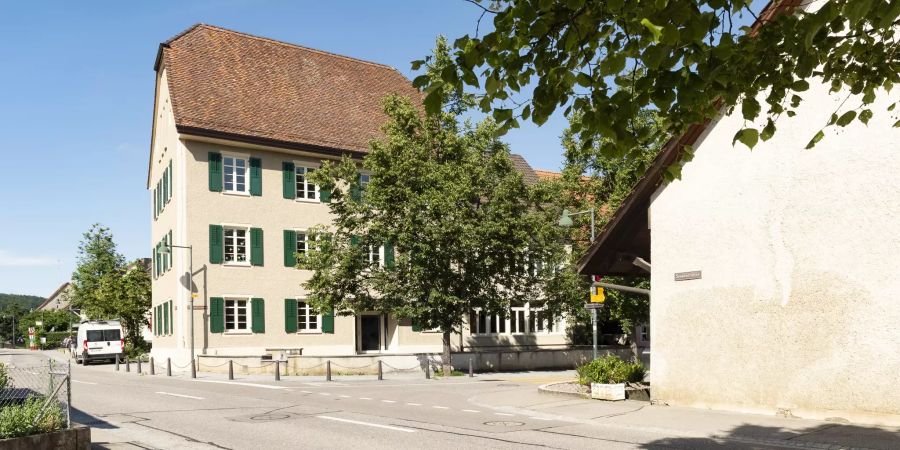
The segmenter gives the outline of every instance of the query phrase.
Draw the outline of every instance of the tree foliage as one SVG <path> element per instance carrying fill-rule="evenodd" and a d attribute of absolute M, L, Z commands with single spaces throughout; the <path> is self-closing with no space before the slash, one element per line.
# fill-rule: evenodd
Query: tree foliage
<path fill-rule="evenodd" d="M 491 112 L 504 131 L 517 126 L 520 119 L 542 124 L 558 109 L 579 119 L 571 124 L 584 146 L 609 156 L 634 153 L 656 136 L 646 135 L 635 123 L 642 111 L 656 110 L 665 135 L 683 132 L 688 126 L 713 118 L 724 107 L 728 112 L 739 106 L 746 123 L 734 138 L 752 148 L 758 141 L 770 139 L 776 131 L 775 120 L 782 114 L 793 115 L 809 87 L 809 78 L 819 77 L 835 91 L 846 89 L 859 98 L 834 114 L 827 126 L 844 126 L 857 119 L 865 123 L 875 114 L 869 107 L 882 87 L 889 92 L 900 76 L 897 31 L 900 3 L 895 0 L 828 0 L 817 9 L 764 17 L 764 25 L 754 29 L 748 26 L 759 12 L 752 9 L 752 0 L 660 0 L 656 1 L 520 0 L 471 1 L 483 9 L 482 17 L 493 17 L 494 30 L 482 37 L 465 35 L 454 42 L 453 63 L 436 75 L 418 77 L 414 83 L 424 90 L 426 110 L 436 113 L 449 93 L 475 89 L 480 109 Z M 824 130 L 811 137 L 809 147 L 824 138 Z M 427 63 L 427 59 L 413 62 L 414 70 Z M 603 138 L 601 146 L 594 145 L 599 136 Z"/>
<path fill-rule="evenodd" d="M 79 253 L 76 269 L 72 276 L 72 306 L 90 319 L 117 319 L 122 321 L 129 342 L 136 347 L 142 343 L 140 329 L 146 323 L 151 303 L 151 279 L 140 260 L 128 264 L 123 256 L 117 252 L 113 237 L 108 228 L 95 224 L 84 235 L 79 247 Z"/>

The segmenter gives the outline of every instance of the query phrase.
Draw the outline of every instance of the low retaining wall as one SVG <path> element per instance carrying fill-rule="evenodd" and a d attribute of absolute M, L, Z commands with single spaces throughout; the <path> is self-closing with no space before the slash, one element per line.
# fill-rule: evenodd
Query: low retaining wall
<path fill-rule="evenodd" d="M 282 375 L 325 375 L 327 361 L 331 362 L 332 375 L 372 375 L 377 373 L 378 361 L 382 362 L 383 373 L 424 373 L 426 365 L 430 365 L 432 371 L 441 366 L 441 355 L 437 353 L 419 353 L 415 354 L 382 354 L 315 356 L 289 356 L 280 361 L 264 359 L 260 356 L 199 355 L 199 371 L 218 373 L 227 373 L 230 359 L 235 374 L 274 374 L 276 363 Z M 591 360 L 593 349 L 566 349 L 505 350 L 474 352 L 455 352 L 451 354 L 451 363 L 455 370 L 467 371 L 471 360 L 475 372 L 523 371 L 532 370 L 570 370 Z M 600 356 L 611 354 L 627 359 L 632 356 L 629 347 L 603 346 L 599 352 Z"/>
<path fill-rule="evenodd" d="M 89 427 L 77 425 L 74 425 L 70 428 L 53 432 L 7 439 L 0 439 L 0 449 L 5 450 L 26 450 L 43 449 L 66 450 L 90 450 L 91 446 L 91 435 Z"/>

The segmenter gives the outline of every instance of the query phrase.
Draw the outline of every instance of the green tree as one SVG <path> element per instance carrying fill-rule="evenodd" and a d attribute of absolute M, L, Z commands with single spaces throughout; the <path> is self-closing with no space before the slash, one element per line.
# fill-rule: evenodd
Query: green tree
<path fill-rule="evenodd" d="M 465 35 L 454 42 L 453 64 L 436 74 L 429 72 L 413 81 L 426 92 L 426 110 L 436 113 L 451 92 L 463 92 L 466 86 L 477 91 L 479 107 L 502 124 L 501 131 L 517 126 L 520 119 L 542 124 L 558 109 L 579 118 L 571 126 L 585 147 L 609 156 L 638 152 L 653 137 L 639 133 L 634 124 L 638 115 L 650 108 L 659 112 L 659 125 L 667 135 L 681 133 L 689 126 L 715 117 L 723 107 L 729 112 L 739 105 L 746 124 L 733 138 L 752 148 L 759 140 L 768 140 L 776 131 L 774 120 L 782 114 L 793 115 L 809 87 L 809 78 L 820 77 L 836 91 L 846 89 L 860 96 L 837 110 L 820 132 L 810 138 L 809 148 L 823 138 L 826 126 L 845 126 L 855 119 L 866 123 L 874 113 L 869 107 L 881 87 L 889 92 L 900 76 L 897 30 L 900 3 L 895 0 L 829 0 L 812 12 L 771 14 L 783 1 L 773 0 L 768 11 L 754 11 L 751 0 L 582 1 L 576 0 L 473 0 L 493 22 L 494 30 L 482 37 Z M 412 62 L 415 70 L 427 63 L 427 59 Z M 760 27 L 747 27 L 760 14 Z M 605 139 L 601 146 L 593 145 L 600 136 Z"/>
<path fill-rule="evenodd" d="M 85 235 L 79 247 L 78 264 L 72 278 L 72 307 L 78 309 L 90 319 L 116 319 L 121 321 L 128 341 L 134 347 L 144 346 L 140 332 L 141 326 L 147 323 L 147 318 L 151 304 L 151 282 L 150 277 L 139 260 L 126 264 L 124 257 L 118 253 L 111 233 L 108 228 L 95 223 Z"/>

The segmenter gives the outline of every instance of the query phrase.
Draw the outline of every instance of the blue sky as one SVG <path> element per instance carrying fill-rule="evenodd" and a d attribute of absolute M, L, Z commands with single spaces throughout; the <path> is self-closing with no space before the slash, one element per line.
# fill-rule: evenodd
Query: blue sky
<path fill-rule="evenodd" d="M 151 210 L 145 184 L 155 75 L 152 68 L 158 44 L 198 21 L 391 65 L 412 79 L 409 62 L 428 54 L 438 33 L 454 38 L 474 31 L 479 9 L 461 0 L 293 1 L 207 0 L 203 1 L 105 2 L 0 2 L 0 41 L 4 42 L 0 63 L 0 149 L 1 155 L 0 197 L 0 292 L 46 296 L 72 275 L 80 236 L 96 221 L 111 228 L 121 252 L 129 259 L 149 256 Z M 566 121 L 558 115 L 540 128 L 527 124 L 505 137 L 514 152 L 523 154 L 535 168 L 558 169 L 562 161 L 559 137 Z"/>

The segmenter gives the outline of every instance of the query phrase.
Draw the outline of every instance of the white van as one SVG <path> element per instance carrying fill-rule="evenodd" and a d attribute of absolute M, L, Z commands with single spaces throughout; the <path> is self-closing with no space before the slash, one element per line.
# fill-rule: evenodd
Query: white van
<path fill-rule="evenodd" d="M 85 364 L 92 360 L 107 360 L 114 361 L 117 357 L 120 361 L 124 360 L 124 342 L 122 328 L 120 322 L 115 320 L 101 320 L 97 321 L 83 321 L 79 326 L 76 340 L 70 346 L 71 355 L 77 363 Z"/>

